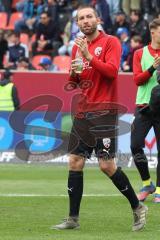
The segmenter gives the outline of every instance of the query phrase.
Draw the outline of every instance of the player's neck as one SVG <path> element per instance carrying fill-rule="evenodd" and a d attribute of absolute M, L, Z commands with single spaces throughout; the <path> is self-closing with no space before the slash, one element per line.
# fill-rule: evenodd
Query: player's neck
<path fill-rule="evenodd" d="M 98 30 L 91 35 L 87 35 L 86 38 L 88 42 L 90 42 L 97 38 L 100 33 Z"/>
<path fill-rule="evenodd" d="M 154 49 L 160 49 L 160 44 L 153 41 L 151 43 L 151 47 Z"/>

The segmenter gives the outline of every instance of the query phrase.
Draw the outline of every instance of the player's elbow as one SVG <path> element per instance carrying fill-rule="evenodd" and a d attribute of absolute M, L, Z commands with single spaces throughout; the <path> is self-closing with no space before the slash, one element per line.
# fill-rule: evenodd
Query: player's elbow
<path fill-rule="evenodd" d="M 118 71 L 119 69 L 113 64 L 107 64 L 105 70 L 104 74 L 105 76 L 108 80 L 112 80 L 116 79 L 118 75 Z"/>
<path fill-rule="evenodd" d="M 141 81 L 137 78 L 135 76 L 134 81 L 137 86 L 138 86 L 142 85 Z"/>
<path fill-rule="evenodd" d="M 117 78 L 118 73 L 118 69 L 114 68 L 113 70 L 109 72 L 108 79 L 113 80 L 116 78 Z"/>
<path fill-rule="evenodd" d="M 118 70 L 117 70 L 113 72 L 111 78 L 113 81 L 116 77 L 117 79 L 118 74 Z"/>

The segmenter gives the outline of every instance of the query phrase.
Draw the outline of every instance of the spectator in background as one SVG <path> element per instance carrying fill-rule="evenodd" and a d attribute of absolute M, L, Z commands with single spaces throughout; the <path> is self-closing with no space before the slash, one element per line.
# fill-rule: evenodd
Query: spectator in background
<path fill-rule="evenodd" d="M 58 55 L 57 49 L 58 49 L 61 44 L 60 34 L 59 29 L 57 23 L 52 20 L 48 12 L 43 12 L 40 17 L 40 21 L 36 29 L 36 41 L 33 43 L 32 48 L 33 54 L 38 54 L 36 53 L 42 52 L 46 53 L 46 51 L 52 51 L 52 54 L 53 56 Z"/>
<path fill-rule="evenodd" d="M 8 49 L 8 43 L 6 39 L 4 37 L 4 30 L 0 29 L 0 69 L 3 69 L 3 63 L 4 57 Z"/>
<path fill-rule="evenodd" d="M 142 37 L 142 41 L 144 45 L 147 45 L 149 43 L 150 39 L 150 34 L 148 22 L 141 17 L 140 11 L 132 9 L 131 11 L 130 20 L 130 30 L 131 36 L 136 35 L 140 35 Z"/>
<path fill-rule="evenodd" d="M 77 9 L 79 6 L 84 4 L 83 1 L 84 0 L 71 0 L 70 3 L 72 11 L 77 10 Z"/>
<path fill-rule="evenodd" d="M 15 7 L 18 12 L 22 12 L 24 7 L 25 1 L 26 0 L 21 0 L 17 2 L 15 6 Z"/>
<path fill-rule="evenodd" d="M 111 0 L 105 0 L 109 6 L 109 9 L 110 17 L 113 23 L 115 21 L 115 17 L 116 15 L 120 10 L 120 0 L 113 0 L 115 1 Z"/>
<path fill-rule="evenodd" d="M 126 14 L 129 16 L 130 15 L 130 11 L 131 9 L 140 10 L 140 6 L 141 0 L 121 0 L 121 8 L 125 13 Z"/>
<path fill-rule="evenodd" d="M 56 0 L 47 0 L 47 3 L 45 4 L 44 11 L 49 13 L 49 14 L 51 17 L 52 21 L 57 22 L 58 24 L 59 16 L 59 11 L 58 4 Z"/>
<path fill-rule="evenodd" d="M 60 7 L 62 8 L 67 6 L 67 0 L 58 0 L 57 2 Z"/>
<path fill-rule="evenodd" d="M 59 71 L 59 70 L 58 66 L 52 63 L 52 60 L 46 57 L 41 59 L 39 64 L 43 69 L 43 70 L 52 72 Z"/>
<path fill-rule="evenodd" d="M 20 57 L 29 57 L 29 51 L 26 45 L 21 43 L 20 40 L 20 34 L 19 34 L 15 32 L 11 32 L 8 37 L 9 45 L 7 54 L 6 59 L 6 63 L 5 67 L 10 68 L 11 68 L 15 69 L 17 65 L 18 60 L 19 62 Z"/>
<path fill-rule="evenodd" d="M 73 2 L 70 0 L 71 1 L 63 0 L 58 0 L 57 2 L 58 6 L 59 18 L 59 27 L 61 34 L 64 30 L 64 28 L 69 19 L 71 15 L 71 13 L 73 9 L 71 3 Z M 73 1 L 76 2 L 78 1 Z"/>
<path fill-rule="evenodd" d="M 153 18 L 157 16 L 157 15 L 160 11 L 160 1 L 158 0 L 141 0 L 141 9 L 143 16 L 144 14 L 144 19 L 148 21 L 149 22 L 150 22 L 154 19 Z"/>
<path fill-rule="evenodd" d="M 156 18 L 160 18 L 160 11 L 156 16 Z"/>
<path fill-rule="evenodd" d="M 0 12 L 4 12 L 4 7 L 1 0 L 0 1 Z"/>
<path fill-rule="evenodd" d="M 23 57 L 21 57 L 18 62 L 17 65 L 17 66 L 16 70 L 21 71 L 35 70 L 35 69 L 30 62 L 29 58 Z"/>
<path fill-rule="evenodd" d="M 143 15 L 145 20 L 149 21 L 149 19 L 152 13 L 152 4 L 153 0 L 152 1 L 148 0 L 141 0 L 141 11 Z"/>
<path fill-rule="evenodd" d="M 132 37 L 130 41 L 130 51 L 126 61 L 123 63 L 122 70 L 125 72 L 132 72 L 133 70 L 133 60 L 134 52 L 139 49 L 143 47 L 142 43 L 142 39 L 141 36 L 137 35 L 136 35 Z"/>
<path fill-rule="evenodd" d="M 152 5 L 154 10 L 154 14 L 158 15 L 160 12 L 160 1 L 158 0 L 152 0 L 151 3 L 152 1 Z"/>
<path fill-rule="evenodd" d="M 112 22 L 110 17 L 109 6 L 107 2 L 105 1 L 107 0 L 97 0 L 96 3 L 95 7 L 98 13 L 99 13 L 99 17 L 100 17 L 102 21 L 101 25 L 102 23 L 102 27 L 105 32 L 110 33 L 111 33 L 112 26 Z"/>
<path fill-rule="evenodd" d="M 2 6 L 3 10 L 3 11 L 9 13 L 7 12 L 11 12 L 12 4 L 12 0 L 0 0 L 0 5 Z"/>
<path fill-rule="evenodd" d="M 72 18 L 68 21 L 65 27 L 64 32 L 62 36 L 63 41 L 63 45 L 58 49 L 58 54 L 61 55 L 71 55 L 73 44 L 74 46 L 74 41 L 76 37 L 82 35 L 82 33 L 80 31 L 78 26 L 77 25 L 76 17 L 77 11 L 78 10 L 74 10 L 72 14 Z"/>
<path fill-rule="evenodd" d="M 87 4 L 85 5 L 91 4 L 92 0 L 83 0 L 83 4 Z"/>
<path fill-rule="evenodd" d="M 127 29 L 128 28 L 118 28 L 117 33 L 117 35 L 120 39 L 122 48 L 121 61 L 121 65 L 120 63 L 121 70 L 123 69 L 123 65 L 125 61 L 126 61 L 130 51 L 130 42 L 129 33 Z"/>
<path fill-rule="evenodd" d="M 8 22 L 9 20 L 12 8 L 12 0 L 0 0 L 0 12 L 6 12 L 8 15 Z"/>
<path fill-rule="evenodd" d="M 11 111 L 18 110 L 20 105 L 20 103 L 17 90 L 15 86 L 12 82 L 12 73 L 8 70 L 6 70 L 3 75 L 1 79 L 0 80 L 0 111 Z"/>
<path fill-rule="evenodd" d="M 129 30 L 129 21 L 128 23 L 127 17 L 123 11 L 119 11 L 119 13 L 118 11 L 115 17 L 115 21 L 113 25 L 113 34 L 116 35 L 118 27 L 119 28 L 127 28 L 128 32 Z"/>
<path fill-rule="evenodd" d="M 23 13 L 23 19 L 16 22 L 15 25 L 15 31 L 19 33 L 23 31 L 30 30 L 32 30 L 32 32 L 38 23 L 40 14 L 43 12 L 44 5 L 44 1 L 40 0 L 39 2 L 38 0 L 38 4 L 37 6 L 34 0 L 27 0 L 22 2 L 18 5 L 17 6 L 17 10 L 21 10 Z"/>

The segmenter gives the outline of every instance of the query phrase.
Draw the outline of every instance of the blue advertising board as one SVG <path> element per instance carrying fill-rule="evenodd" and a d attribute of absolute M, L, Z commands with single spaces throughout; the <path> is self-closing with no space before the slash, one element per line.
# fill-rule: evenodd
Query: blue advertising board
<path fill-rule="evenodd" d="M 15 149 L 18 143 L 22 141 L 26 142 L 26 147 L 28 143 L 32 143 L 28 145 L 30 151 L 37 152 L 47 152 L 51 150 L 55 149 L 60 145 L 61 141 L 60 137 L 61 123 L 61 113 L 49 113 L 53 116 L 49 118 L 51 120 L 45 119 L 46 112 L 42 112 L 36 111 L 28 113 L 26 112 L 17 111 L 16 113 L 6 112 L 0 112 L 0 151 L 3 152 L 3 151 Z"/>

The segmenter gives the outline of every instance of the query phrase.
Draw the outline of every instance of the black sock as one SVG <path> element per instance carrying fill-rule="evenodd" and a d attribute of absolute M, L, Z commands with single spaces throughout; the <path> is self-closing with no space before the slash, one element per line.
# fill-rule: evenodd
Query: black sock
<path fill-rule="evenodd" d="M 130 183 L 128 178 L 120 168 L 118 168 L 114 174 L 114 175 L 110 177 L 112 181 L 114 184 L 118 189 L 129 201 L 131 205 L 132 209 L 134 209 L 138 207 L 139 205 L 139 201 Z"/>
<path fill-rule="evenodd" d="M 150 175 L 148 165 L 148 161 L 145 155 L 143 150 L 139 150 L 139 151 L 133 153 L 133 156 L 135 164 L 138 170 L 142 180 L 144 181 L 150 179 Z"/>
<path fill-rule="evenodd" d="M 69 171 L 68 182 L 68 190 L 70 206 L 69 216 L 79 216 L 79 212 L 81 200 L 83 192 L 83 172 L 81 171 Z"/>

